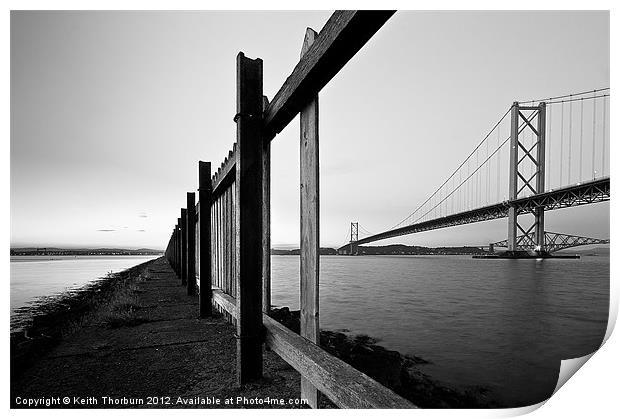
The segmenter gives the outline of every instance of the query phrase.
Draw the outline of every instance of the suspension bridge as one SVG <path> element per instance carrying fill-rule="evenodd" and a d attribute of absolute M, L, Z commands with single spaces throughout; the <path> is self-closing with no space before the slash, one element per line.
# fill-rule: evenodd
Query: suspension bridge
<path fill-rule="evenodd" d="M 542 99 L 514 102 L 470 153 L 436 190 L 411 213 L 395 225 L 379 233 L 372 234 L 357 222 L 351 222 L 350 241 L 338 249 L 339 254 L 356 255 L 360 245 L 421 232 L 502 218 L 508 218 L 507 239 L 488 244 L 491 253 L 498 248 L 507 249 L 499 255 L 506 257 L 550 257 L 553 252 L 581 245 L 610 243 L 608 239 L 599 239 L 545 231 L 545 212 L 565 208 L 599 203 L 610 200 L 609 153 L 609 88 L 604 88 Z"/>

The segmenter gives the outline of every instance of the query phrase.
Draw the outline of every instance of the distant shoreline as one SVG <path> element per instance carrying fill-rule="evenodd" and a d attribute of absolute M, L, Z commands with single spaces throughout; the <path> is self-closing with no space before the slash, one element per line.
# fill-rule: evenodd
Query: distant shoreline
<path fill-rule="evenodd" d="M 88 249 L 75 249 L 53 248 L 10 248 L 10 256 L 94 256 L 98 255 L 105 256 L 125 256 L 163 255 L 163 251 L 152 249 L 112 249 L 108 248 Z"/>
<path fill-rule="evenodd" d="M 409 246 L 401 244 L 394 245 L 378 246 L 357 246 L 357 255 L 482 255 L 490 253 L 480 247 L 471 246 L 451 247 L 439 247 Z M 285 255 L 298 256 L 300 253 L 300 249 L 285 250 L 271 249 L 271 255 Z M 331 248 L 320 248 L 320 255 L 338 255 L 338 250 Z"/>

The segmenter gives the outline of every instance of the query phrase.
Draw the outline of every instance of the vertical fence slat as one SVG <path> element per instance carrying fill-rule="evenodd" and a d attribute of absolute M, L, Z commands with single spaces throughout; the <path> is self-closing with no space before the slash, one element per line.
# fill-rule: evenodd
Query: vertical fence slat
<path fill-rule="evenodd" d="M 319 111 L 318 94 L 302 109 L 300 116 L 300 335 L 314 343 L 319 344 L 319 174 Z M 318 408 L 318 391 L 307 379 L 301 376 L 301 398 L 307 400 L 309 405 L 314 408 Z M 302 57 L 312 45 L 317 33 L 308 27 L 301 52 Z"/>
<path fill-rule="evenodd" d="M 223 195 L 220 194 L 218 204 L 218 222 L 219 226 L 218 231 L 219 235 L 218 240 L 219 266 L 218 265 L 219 271 L 220 282 L 222 285 L 224 290 L 228 289 L 227 288 L 226 277 L 225 279 L 223 268 L 224 264 L 223 257 L 224 257 L 223 246 L 224 237 L 223 232 L 224 228 L 223 211 Z"/>
<path fill-rule="evenodd" d="M 215 214 L 215 221 L 216 237 L 215 241 L 216 253 L 216 263 L 215 270 L 216 268 L 217 286 L 220 288 L 224 289 L 224 285 L 220 274 L 220 266 L 221 252 L 220 245 L 221 239 L 220 228 L 221 224 L 220 215 L 220 206 L 221 202 L 220 200 L 220 196 L 216 197 Z"/>
<path fill-rule="evenodd" d="M 236 279 L 238 274 L 237 253 L 236 251 L 238 235 L 237 230 L 237 226 L 236 222 L 238 209 L 238 202 L 236 192 L 236 182 L 234 179 L 231 187 L 233 203 L 233 218 L 232 222 L 233 234 L 232 241 L 233 239 L 233 249 L 232 253 L 233 263 L 233 272 L 232 291 L 232 295 L 236 298 L 237 294 Z"/>
<path fill-rule="evenodd" d="M 227 267 L 229 279 L 231 285 L 231 289 L 229 290 L 232 296 L 232 285 L 234 281 L 233 270 L 232 263 L 233 265 L 233 259 L 232 254 L 234 250 L 232 246 L 232 238 L 233 230 L 232 226 L 233 222 L 232 215 L 232 197 L 233 193 L 230 187 L 227 194 L 227 241 L 228 245 L 227 248 Z"/>
<path fill-rule="evenodd" d="M 227 188 L 225 194 L 225 204 L 224 208 L 225 214 L 224 213 L 225 221 L 225 266 L 224 266 L 226 278 L 228 286 L 227 292 L 230 296 L 231 290 L 232 276 L 230 267 L 231 259 L 230 255 L 233 249 L 230 246 L 230 235 L 231 231 L 230 226 L 231 222 L 230 217 L 230 188 Z"/>

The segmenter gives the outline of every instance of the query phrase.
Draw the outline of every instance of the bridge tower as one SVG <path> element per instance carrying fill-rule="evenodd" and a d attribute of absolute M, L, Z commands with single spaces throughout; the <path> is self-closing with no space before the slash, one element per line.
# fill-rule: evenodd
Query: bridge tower
<path fill-rule="evenodd" d="M 358 231 L 359 223 L 357 222 L 351 222 L 350 233 L 350 255 L 358 254 L 357 253 L 357 244 L 355 244 L 358 240 Z"/>
<path fill-rule="evenodd" d="M 511 111 L 511 122 L 509 174 L 509 201 L 515 201 L 522 192 L 526 193 L 539 194 L 544 192 L 545 184 L 545 147 L 546 105 L 543 101 L 537 106 L 521 106 L 518 102 L 514 102 Z M 524 220 L 519 224 L 519 215 L 516 210 L 515 206 L 510 206 L 508 213 L 508 235 L 507 246 L 509 252 L 516 252 L 520 243 L 519 232 L 523 236 L 528 236 L 533 230 L 534 234 L 535 252 L 545 252 L 544 207 L 537 207 L 532 213 L 534 220 L 531 225 L 523 224 Z M 526 144 L 525 135 L 529 133 L 533 134 L 533 144 Z M 526 162 L 532 162 L 528 166 L 533 166 L 533 173 L 526 170 Z M 527 116 L 523 113 L 532 112 Z"/>

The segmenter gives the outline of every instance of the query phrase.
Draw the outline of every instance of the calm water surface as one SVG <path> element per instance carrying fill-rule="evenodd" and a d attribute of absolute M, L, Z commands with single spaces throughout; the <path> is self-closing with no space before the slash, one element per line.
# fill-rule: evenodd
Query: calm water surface
<path fill-rule="evenodd" d="M 333 330 L 345 329 L 352 334 L 366 334 L 381 340 L 380 344 L 390 349 L 419 356 L 432 363 L 420 367 L 433 378 L 460 387 L 474 385 L 490 388 L 494 398 L 510 405 L 532 404 L 547 398 L 555 388 L 561 359 L 580 357 L 598 348 L 605 333 L 609 303 L 609 256 L 583 257 L 579 260 L 495 260 L 473 259 L 467 256 L 367 256 L 361 257 L 329 256 L 321 258 L 320 300 L 321 328 Z M 153 258 L 138 256 L 88 256 L 84 257 L 11 257 L 11 313 L 43 297 L 60 294 L 104 277 L 107 273 L 120 271 Z M 299 309 L 299 258 L 292 256 L 272 256 L 272 300 L 275 305 Z"/>
<path fill-rule="evenodd" d="M 16 309 L 28 306 L 39 301 L 43 298 L 58 295 L 81 287 L 90 282 L 102 279 L 110 272 L 118 272 L 152 259 L 158 256 L 12 256 L 10 260 L 11 298 L 11 317 L 15 314 Z"/>
<path fill-rule="evenodd" d="M 491 390 L 495 398 L 511 405 L 533 404 L 549 397 L 556 385 L 561 359 L 580 357 L 600 347 L 606 329 L 609 303 L 609 256 L 586 256 L 576 260 L 505 260 L 473 259 L 468 256 L 365 256 L 361 257 L 327 256 L 321 258 L 320 299 L 321 327 L 330 330 L 346 329 L 352 334 L 366 334 L 381 340 L 380 344 L 390 349 L 419 356 L 431 362 L 422 369 L 434 378 L 458 386 L 479 385 Z M 299 258 L 292 256 L 272 256 L 272 301 L 275 305 L 299 309 Z"/>

